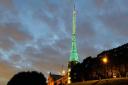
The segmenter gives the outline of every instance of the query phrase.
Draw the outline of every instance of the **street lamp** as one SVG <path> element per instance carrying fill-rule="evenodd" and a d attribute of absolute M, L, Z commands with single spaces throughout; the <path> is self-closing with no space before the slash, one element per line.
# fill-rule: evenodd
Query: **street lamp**
<path fill-rule="evenodd" d="M 105 66 L 105 72 L 107 78 L 108 76 L 108 72 L 107 74 L 108 68 L 107 64 L 108 62 L 108 57 L 106 56 L 105 55 L 102 59 L 102 61 Z"/>
<path fill-rule="evenodd" d="M 109 63 L 108 62 L 108 58 L 106 56 L 102 58 L 102 62 L 105 64 Z"/>

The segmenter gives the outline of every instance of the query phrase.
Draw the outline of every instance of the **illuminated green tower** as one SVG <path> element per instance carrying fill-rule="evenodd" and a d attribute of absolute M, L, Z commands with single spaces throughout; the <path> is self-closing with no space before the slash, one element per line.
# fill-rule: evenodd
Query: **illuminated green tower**
<path fill-rule="evenodd" d="M 74 6 L 73 12 L 72 25 L 72 45 L 70 55 L 69 63 L 73 62 L 74 63 L 78 63 L 79 62 L 79 58 L 77 50 L 76 39 L 76 12 L 75 3 Z"/>
<path fill-rule="evenodd" d="M 69 59 L 70 63 L 72 61 L 78 62 L 79 61 L 79 57 L 77 52 L 76 39 L 76 12 L 75 7 L 74 5 L 73 16 L 72 29 L 72 46 L 70 56 L 70 61 Z"/>
<path fill-rule="evenodd" d="M 79 58 L 77 50 L 76 39 L 76 13 L 75 2 L 74 5 L 73 11 L 72 24 L 72 45 L 70 55 L 68 66 L 68 83 L 72 83 L 71 82 L 70 72 L 72 67 L 79 62 Z"/>

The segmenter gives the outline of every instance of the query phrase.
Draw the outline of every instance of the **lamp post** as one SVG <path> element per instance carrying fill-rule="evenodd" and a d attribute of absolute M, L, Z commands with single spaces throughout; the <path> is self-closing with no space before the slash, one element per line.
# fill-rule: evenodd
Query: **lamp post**
<path fill-rule="evenodd" d="M 105 71 L 106 77 L 108 77 L 107 70 L 109 69 L 107 69 L 108 57 L 105 55 L 102 59 L 102 61 L 105 66 Z"/>

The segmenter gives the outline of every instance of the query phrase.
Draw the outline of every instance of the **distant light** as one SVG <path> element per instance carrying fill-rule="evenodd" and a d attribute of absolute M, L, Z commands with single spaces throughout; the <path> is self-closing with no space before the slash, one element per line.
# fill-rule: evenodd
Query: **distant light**
<path fill-rule="evenodd" d="M 46 72 L 49 74 L 50 74 L 50 71 Z"/>
<path fill-rule="evenodd" d="M 69 67 L 68 72 L 71 72 L 71 69 Z"/>
<path fill-rule="evenodd" d="M 105 65 L 108 61 L 107 57 L 104 57 L 102 60 Z"/>
<path fill-rule="evenodd" d="M 113 78 L 116 78 L 116 75 L 114 75 Z"/>
<path fill-rule="evenodd" d="M 68 72 L 68 84 L 72 83 L 71 82 L 71 78 L 70 75 L 71 69 L 69 67 Z"/>
<path fill-rule="evenodd" d="M 69 80 L 68 78 L 68 84 L 72 83 L 71 82 L 70 78 Z"/>
<path fill-rule="evenodd" d="M 71 80 L 71 77 L 68 77 L 68 80 Z"/>
<path fill-rule="evenodd" d="M 64 69 L 62 72 L 62 75 L 65 75 L 66 71 Z"/>

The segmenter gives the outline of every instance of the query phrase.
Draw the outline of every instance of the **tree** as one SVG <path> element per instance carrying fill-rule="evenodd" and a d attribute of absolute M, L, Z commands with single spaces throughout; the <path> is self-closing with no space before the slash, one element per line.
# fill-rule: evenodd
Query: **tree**
<path fill-rule="evenodd" d="M 48 85 L 46 83 L 46 79 L 42 73 L 39 73 L 35 71 L 31 71 L 33 72 L 21 72 L 13 76 L 11 79 L 7 84 L 8 85 Z"/>

